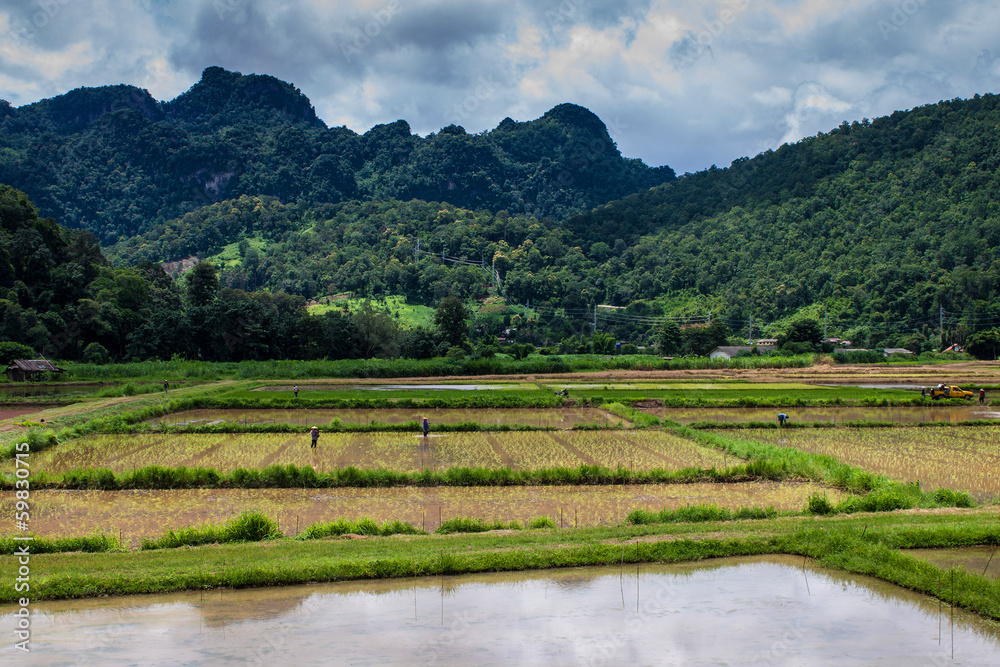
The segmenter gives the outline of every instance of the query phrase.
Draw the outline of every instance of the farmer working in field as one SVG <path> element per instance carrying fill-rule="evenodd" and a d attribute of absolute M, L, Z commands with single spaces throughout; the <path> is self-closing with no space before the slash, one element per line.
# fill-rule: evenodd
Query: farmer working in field
<path fill-rule="evenodd" d="M 319 434 L 319 430 L 317 426 L 312 426 L 310 430 L 311 438 L 311 448 L 317 448 Z"/>
<path fill-rule="evenodd" d="M 429 422 L 427 417 L 422 417 L 422 430 L 424 438 L 428 437 L 429 429 Z"/>
<path fill-rule="evenodd" d="M 788 416 L 784 413 L 779 413 L 778 416 L 779 426 L 783 426 L 788 418 Z"/>

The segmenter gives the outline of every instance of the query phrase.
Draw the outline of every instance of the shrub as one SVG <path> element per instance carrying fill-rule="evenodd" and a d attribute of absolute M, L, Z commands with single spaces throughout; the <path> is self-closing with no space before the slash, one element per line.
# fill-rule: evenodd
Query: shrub
<path fill-rule="evenodd" d="M 807 512 L 816 515 L 828 515 L 834 513 L 834 507 L 825 494 L 823 495 L 816 493 L 809 496 Z"/>
<path fill-rule="evenodd" d="M 527 526 L 532 529 L 552 529 L 556 528 L 555 522 L 547 516 L 542 516 L 532 519 Z"/>
<path fill-rule="evenodd" d="M 20 359 L 33 359 L 37 356 L 32 348 L 24 344 L 8 341 L 0 341 L 0 362 L 5 366 L 9 365 L 12 361 Z"/>
<path fill-rule="evenodd" d="M 403 521 L 387 521 L 380 527 L 371 518 L 364 518 L 356 522 L 342 519 L 327 523 L 311 525 L 298 535 L 296 539 L 316 539 L 329 536 L 336 536 L 348 534 L 355 534 L 379 536 L 385 536 L 401 534 L 425 534 L 424 532 Z"/>
<path fill-rule="evenodd" d="M 226 541 L 259 541 L 281 537 L 276 521 L 258 511 L 254 510 L 244 512 L 232 520 L 226 525 L 225 532 Z"/>
<path fill-rule="evenodd" d="M 948 489 L 943 488 L 935 490 L 932 497 L 935 503 L 941 506 L 948 507 L 968 508 L 976 506 L 975 504 L 966 492 L 956 491 Z"/>
<path fill-rule="evenodd" d="M 92 342 L 85 347 L 83 354 L 83 361 L 90 364 L 101 365 L 108 363 L 110 356 L 108 350 L 102 345 L 96 342 Z"/>

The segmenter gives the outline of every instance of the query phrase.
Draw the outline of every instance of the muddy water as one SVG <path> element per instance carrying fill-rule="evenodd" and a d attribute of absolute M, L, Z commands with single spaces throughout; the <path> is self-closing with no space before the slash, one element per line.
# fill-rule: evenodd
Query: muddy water
<path fill-rule="evenodd" d="M 96 384 L 0 384 L 0 398 L 9 397 L 55 397 L 87 394 L 102 389 L 104 385 Z"/>
<path fill-rule="evenodd" d="M 690 423 L 703 421 L 724 422 L 776 422 L 778 412 L 785 412 L 793 422 L 826 422 L 839 423 L 862 420 L 907 423 L 938 421 L 957 422 L 975 420 L 1000 419 L 1000 407 L 981 406 L 973 404 L 966 406 L 931 407 L 895 407 L 779 408 L 663 408 L 645 410 L 655 415 L 682 423 Z"/>
<path fill-rule="evenodd" d="M 942 614 L 936 601 L 878 581 L 803 567 L 801 558 L 728 559 L 676 566 L 646 565 L 617 568 L 598 568 L 385 581 L 46 603 L 35 604 L 31 654 L 17 656 L 9 643 L 0 651 L 0 661 L 29 665 L 110 664 L 459 664 L 497 665 L 518 664 L 722 664 L 815 665 L 872 664 L 915 665 L 931 664 L 984 665 L 1000 662 L 1000 625 L 956 610 L 953 629 L 947 607 Z M 9 628 L 11 607 L 3 607 L 2 623 Z"/>
<path fill-rule="evenodd" d="M 268 422 L 304 425 L 317 424 L 329 424 L 334 418 L 346 423 L 360 423 L 367 424 L 374 421 L 390 424 L 418 422 L 426 415 L 432 425 L 440 423 L 475 422 L 482 424 L 520 424 L 543 427 L 569 428 L 578 424 L 612 423 L 623 420 L 608 413 L 594 409 L 542 409 L 518 408 L 512 409 L 296 409 L 195 410 L 180 412 L 152 420 L 169 424 L 202 424 L 223 421 L 242 423 L 261 423 Z"/>
<path fill-rule="evenodd" d="M 929 562 L 939 568 L 946 569 L 953 567 L 960 567 L 973 574 L 984 576 L 990 579 L 1000 580 L 1000 547 L 990 546 L 967 547 L 946 549 L 918 549 L 906 550 L 907 553 L 915 557 Z"/>
<path fill-rule="evenodd" d="M 0 420 L 5 419 L 10 419 L 32 414 L 46 409 L 42 406 L 34 406 L 32 407 L 16 408 L 4 409 L 0 409 Z"/>

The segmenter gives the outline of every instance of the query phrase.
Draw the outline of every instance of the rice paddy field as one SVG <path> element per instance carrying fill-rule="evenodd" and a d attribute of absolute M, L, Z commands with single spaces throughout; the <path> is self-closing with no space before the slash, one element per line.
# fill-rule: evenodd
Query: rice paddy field
<path fill-rule="evenodd" d="M 872 385 L 825 385 L 785 382 L 716 381 L 712 382 L 680 381 L 676 382 L 605 382 L 546 383 L 545 387 L 555 390 L 567 389 L 571 396 L 588 399 L 599 398 L 610 400 L 638 400 L 649 398 L 695 402 L 700 401 L 720 402 L 748 400 L 793 404 L 798 401 L 858 401 L 907 400 L 919 395 L 919 388 L 898 384 Z"/>
<path fill-rule="evenodd" d="M 462 467 L 529 469 L 590 465 L 637 470 L 725 467 L 727 459 L 719 450 L 702 447 L 686 439 L 660 431 L 614 430 L 556 432 L 542 431 L 436 433 L 427 438 L 410 433 L 321 433 L 317 449 L 311 449 L 308 433 L 296 434 L 140 434 L 87 436 L 38 453 L 33 461 L 34 468 L 55 475 L 72 470 L 104 468 L 120 473 L 148 466 L 213 468 L 228 473 L 238 468 L 259 469 L 272 465 L 310 466 L 320 472 L 350 466 L 366 469 L 382 468 L 410 472 Z M 13 463 L 8 461 L 1 470 L 12 473 Z"/>
<path fill-rule="evenodd" d="M 336 419 L 343 423 L 369 424 L 375 422 L 386 424 L 417 422 L 426 416 L 432 424 L 471 422 L 482 424 L 517 424 L 538 427 L 570 428 L 582 424 L 605 424 L 622 422 L 620 418 L 598 409 L 578 408 L 538 408 L 450 409 L 435 408 L 417 409 L 305 409 L 210 409 L 181 411 L 150 421 L 171 425 L 206 424 L 224 422 L 250 424 L 269 423 L 285 423 L 305 426 L 329 424 Z"/>
<path fill-rule="evenodd" d="M 798 511 L 805 505 L 810 494 L 822 491 L 839 499 L 843 494 L 809 483 L 762 483 L 714 484 L 525 487 L 408 487 L 369 489 L 206 489 L 106 491 L 36 491 L 33 495 L 34 513 L 32 525 L 37 534 L 52 538 L 82 536 L 105 531 L 138 545 L 141 537 L 155 538 L 172 529 L 226 521 L 251 508 L 275 518 L 283 534 L 294 535 L 313 523 L 370 518 L 381 522 L 400 520 L 429 531 L 436 530 L 441 522 L 460 516 L 507 522 L 517 521 L 524 525 L 538 516 L 548 516 L 561 527 L 619 525 L 633 509 L 658 510 L 710 503 L 734 510 L 743 507 L 774 507 L 780 511 Z M 0 512 L 13 512 L 13 501 L 0 503 Z"/>
<path fill-rule="evenodd" d="M 787 413 L 792 423 L 830 423 L 837 424 L 860 421 L 878 421 L 898 423 L 945 422 L 953 423 L 1000 418 L 1000 407 L 974 405 L 871 407 L 862 406 L 844 407 L 749 408 L 736 407 L 688 408 L 648 408 L 643 411 L 661 418 L 687 424 L 705 421 L 724 423 L 765 422 L 776 422 L 777 412 Z"/>
<path fill-rule="evenodd" d="M 469 398 L 475 396 L 494 396 L 550 398 L 558 391 L 568 390 L 570 398 L 601 401 L 656 399 L 696 403 L 704 401 L 721 403 L 746 400 L 793 404 L 798 401 L 843 401 L 847 402 L 897 400 L 909 400 L 919 395 L 919 386 L 893 383 L 874 385 L 825 385 L 794 382 L 753 382 L 734 380 L 628 381 L 595 378 L 566 381 L 554 380 L 520 381 L 492 380 L 488 381 L 422 382 L 374 381 L 370 383 L 326 384 L 319 382 L 299 383 L 300 399 L 363 399 L 412 400 Z M 233 392 L 232 397 L 253 398 L 292 399 L 294 382 L 268 384 Z"/>
<path fill-rule="evenodd" d="M 841 386 L 674 375 L 654 382 L 637 373 L 619 376 L 603 372 L 572 376 L 422 380 L 301 380 L 298 400 L 291 391 L 294 380 L 235 378 L 170 388 L 169 394 L 105 396 L 42 411 L 32 427 L 20 416 L 0 424 L 9 443 L 34 427 L 30 464 L 32 478 L 30 531 L 39 538 L 80 538 L 68 545 L 33 544 L 57 553 L 32 552 L 32 593 L 37 599 L 289 584 L 337 580 L 456 574 L 466 572 L 699 560 L 730 555 L 783 553 L 853 572 L 877 572 L 882 579 L 949 601 L 935 585 L 952 561 L 925 570 L 904 548 L 997 545 L 996 505 L 966 509 L 969 499 L 943 500 L 861 472 L 879 473 L 898 481 L 970 492 L 981 504 L 1000 501 L 1000 420 L 997 426 L 907 426 L 911 423 L 953 422 L 1000 418 L 975 404 L 920 404 L 919 391 L 902 384 Z M 682 477 L 644 476 L 658 484 L 622 484 L 629 476 L 528 477 L 510 486 L 451 486 L 446 475 L 426 475 L 360 488 L 383 473 L 342 472 L 345 467 L 413 473 L 464 468 L 577 471 L 582 465 L 642 472 L 687 470 Z M 951 595 L 959 605 L 998 619 L 994 551 L 982 548 L 956 576 L 969 597 Z M 482 534 L 381 536 L 353 526 L 344 533 L 309 531 L 309 540 L 288 540 L 313 525 L 367 519 L 383 524 L 401 521 L 428 532 L 476 523 L 517 522 Z M 125 477 L 148 466 L 260 471 L 273 466 L 295 466 L 296 482 L 280 489 L 279 469 L 188 484 L 225 487 L 170 489 L 176 476 L 153 470 Z M 756 429 L 697 430 L 663 425 L 635 408 L 652 405 L 697 406 L 641 409 L 680 423 L 774 421 L 778 411 L 791 415 L 792 423 L 829 422 L 836 428 Z M 202 530 L 189 530 L 159 550 L 139 550 L 140 541 L 198 526 Z M 426 416 L 432 424 L 430 437 L 378 427 L 416 422 Z M 737 448 L 735 439 L 829 455 L 854 470 L 825 459 L 755 445 Z M 58 490 L 59 476 L 75 470 L 91 471 L 66 485 L 107 490 Z M 0 514 L 13 518 L 19 509 L 13 492 L 0 495 Z M 257 536 L 229 531 L 229 526 L 254 520 L 266 531 Z M 962 578 L 985 570 L 994 576 L 980 591 Z M 96 553 L 84 553 L 101 539 L 96 532 L 122 540 Z M 841 425 L 857 421 L 892 421 L 894 428 L 860 428 Z M 81 482 L 105 477 L 97 469 L 108 469 L 123 477 L 112 484 Z M 333 422 L 368 425 L 362 432 L 335 432 Z M 0 461 L 0 472 L 12 483 L 16 460 Z M 0 537 L 14 546 L 15 521 L 9 520 Z M 311 449 L 307 428 L 320 427 L 319 448 Z M 312 489 L 307 468 L 329 475 Z M 522 425 L 528 430 L 489 430 L 492 425 Z M 459 431 L 433 427 L 473 422 Z M 491 472 L 467 483 L 492 483 Z M 2 590 L 12 591 L 9 572 Z M 910 504 L 891 504 L 904 495 Z"/>
<path fill-rule="evenodd" d="M 881 428 L 793 429 L 781 431 L 773 429 L 751 429 L 725 432 L 727 436 L 797 448 L 805 451 L 829 455 L 849 464 L 905 482 L 919 482 L 925 490 L 941 487 L 959 491 L 966 491 L 983 503 L 1000 497 L 1000 426 L 975 427 L 905 427 Z"/>

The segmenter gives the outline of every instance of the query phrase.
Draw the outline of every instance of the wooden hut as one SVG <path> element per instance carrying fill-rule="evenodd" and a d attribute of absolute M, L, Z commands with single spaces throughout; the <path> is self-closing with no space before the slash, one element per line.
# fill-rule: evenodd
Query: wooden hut
<path fill-rule="evenodd" d="M 9 380 L 13 382 L 24 382 L 38 379 L 41 374 L 46 373 L 61 373 L 65 371 L 57 367 L 51 362 L 47 360 L 15 360 L 6 368 L 6 374 Z"/>

